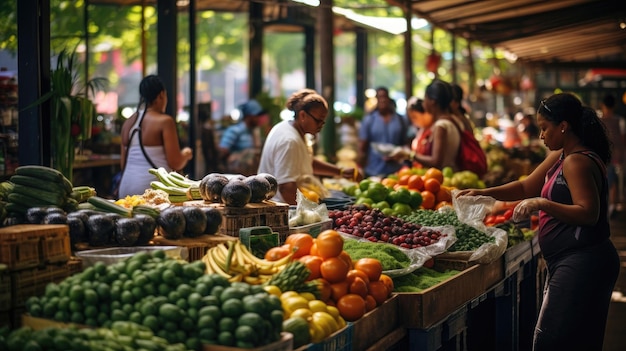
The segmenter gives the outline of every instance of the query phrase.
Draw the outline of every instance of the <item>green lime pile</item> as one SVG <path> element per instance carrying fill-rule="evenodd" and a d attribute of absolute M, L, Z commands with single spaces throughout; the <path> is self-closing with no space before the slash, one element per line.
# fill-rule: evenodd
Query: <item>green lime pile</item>
<path fill-rule="evenodd" d="M 187 348 L 197 350 L 204 344 L 213 344 L 246 348 L 262 346 L 279 340 L 282 327 L 283 310 L 279 299 L 269 294 L 260 286 L 237 282 L 232 283 L 222 276 L 204 274 L 206 268 L 202 260 L 189 263 L 167 257 L 163 251 L 139 253 L 127 260 L 108 266 L 98 263 L 79 274 L 72 276 L 58 284 L 48 284 L 44 297 L 31 297 L 26 304 L 28 313 L 33 316 L 95 327 L 110 327 L 117 321 L 129 321 L 147 327 L 156 335 L 172 343 L 184 343 Z"/>
<path fill-rule="evenodd" d="M 187 347 L 183 343 L 171 344 L 164 339 L 157 336 L 149 329 L 131 322 L 113 322 L 110 329 L 105 328 L 91 329 L 79 329 L 74 327 L 66 328 L 51 327 L 40 330 L 36 330 L 26 327 L 21 328 L 0 336 L 0 350 L 19 351 L 38 351 L 42 350 L 53 351 L 100 351 L 152 350 L 157 351 L 187 351 Z"/>

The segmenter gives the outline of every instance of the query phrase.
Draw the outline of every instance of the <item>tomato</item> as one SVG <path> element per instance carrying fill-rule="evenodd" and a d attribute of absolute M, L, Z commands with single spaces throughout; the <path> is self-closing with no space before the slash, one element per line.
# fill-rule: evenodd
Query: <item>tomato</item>
<path fill-rule="evenodd" d="M 385 274 L 381 274 L 379 281 L 382 281 L 388 289 L 389 292 L 393 292 L 394 288 L 394 284 L 393 279 L 389 276 Z"/>
<path fill-rule="evenodd" d="M 343 263 L 344 261 L 349 268 L 349 269 L 353 269 L 354 264 L 351 257 L 350 257 L 349 253 L 344 250 L 342 250 L 342 251 L 337 257 L 343 261 Z"/>
<path fill-rule="evenodd" d="M 319 283 L 320 296 L 320 300 L 321 300 L 327 303 L 330 301 L 332 294 L 332 287 L 330 283 L 326 280 L 322 278 L 318 278 L 317 280 Z"/>
<path fill-rule="evenodd" d="M 274 247 L 268 250 L 265 254 L 264 258 L 269 261 L 276 261 L 284 257 L 285 257 L 291 253 L 291 249 L 289 245 L 282 245 L 284 246 Z"/>
<path fill-rule="evenodd" d="M 377 305 L 376 301 L 372 295 L 367 295 L 365 299 L 366 307 L 366 312 L 368 312 L 376 308 L 377 306 Z"/>
<path fill-rule="evenodd" d="M 304 233 L 296 233 L 289 235 L 286 239 L 284 243 L 290 245 L 293 250 L 295 250 L 293 258 L 298 258 L 309 254 L 314 241 L 313 242 L 313 238 L 310 234 Z"/>
<path fill-rule="evenodd" d="M 484 224 L 488 226 L 493 226 L 495 221 L 495 217 L 497 216 L 491 215 L 487 215 L 484 220 Z"/>
<path fill-rule="evenodd" d="M 355 262 L 354 268 L 362 271 L 368 275 L 370 282 L 374 282 L 379 280 L 380 276 L 382 273 L 382 265 L 380 261 L 376 259 L 370 258 L 361 258 Z"/>
<path fill-rule="evenodd" d="M 307 281 L 319 278 L 321 277 L 321 265 L 323 261 L 322 257 L 311 255 L 306 255 L 299 258 L 298 260 L 304 263 L 311 273 L 307 279 Z"/>
<path fill-rule="evenodd" d="M 506 218 L 502 215 L 498 215 L 495 217 L 494 224 L 498 224 L 506 222 Z"/>
<path fill-rule="evenodd" d="M 509 209 L 504 212 L 503 217 L 504 217 L 506 221 L 507 220 L 511 219 L 511 218 L 513 214 L 513 209 Z"/>
<path fill-rule="evenodd" d="M 337 302 L 337 308 L 343 318 L 347 321 L 355 321 L 361 318 L 366 312 L 366 305 L 365 301 L 361 296 L 354 294 L 348 294 L 341 297 Z"/>
<path fill-rule="evenodd" d="M 380 305 L 385 302 L 390 293 L 387 287 L 384 282 L 380 281 L 374 281 L 369 283 L 369 291 L 370 295 L 372 295 L 376 301 L 377 305 Z"/>
<path fill-rule="evenodd" d="M 367 283 L 369 284 L 370 280 L 369 281 L 369 276 L 364 272 L 360 270 L 355 269 L 351 269 L 347 274 L 346 276 L 346 280 L 350 283 L 351 283 L 355 280 L 354 279 L 358 277 L 362 279 Z"/>
<path fill-rule="evenodd" d="M 337 231 L 333 230 L 325 230 L 319 234 L 315 241 L 315 243 L 317 254 L 323 258 L 337 257 L 343 250 L 343 239 Z"/>
<path fill-rule="evenodd" d="M 441 183 L 436 179 L 432 178 L 429 178 L 424 181 L 424 190 L 429 191 L 434 194 L 438 193 L 441 187 Z"/>
<path fill-rule="evenodd" d="M 321 264 L 320 267 L 320 272 L 321 276 L 332 284 L 337 282 L 344 281 L 346 278 L 349 268 L 344 261 L 337 257 L 326 258 Z"/>
<path fill-rule="evenodd" d="M 433 167 L 431 167 L 425 172 L 424 177 L 426 179 L 436 179 L 440 185 L 442 182 L 443 184 L 444 178 L 442 171 L 437 168 Z"/>
<path fill-rule="evenodd" d="M 330 284 L 331 292 L 331 294 L 330 299 L 336 302 L 337 301 L 343 296 L 349 293 L 349 286 L 348 282 L 344 280 L 339 282 Z"/>

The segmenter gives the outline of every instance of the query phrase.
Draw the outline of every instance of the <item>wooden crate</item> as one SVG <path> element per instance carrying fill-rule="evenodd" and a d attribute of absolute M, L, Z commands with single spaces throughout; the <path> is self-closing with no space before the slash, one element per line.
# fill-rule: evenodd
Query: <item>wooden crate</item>
<path fill-rule="evenodd" d="M 401 320 L 405 327 L 411 329 L 426 329 L 444 319 L 449 315 L 485 292 L 491 287 L 501 281 L 504 277 L 502 258 L 486 265 L 477 264 L 470 266 L 456 275 L 430 288 L 418 293 L 398 293 L 398 308 L 401 312 Z M 443 268 L 445 263 L 439 262 L 439 267 Z"/>
<path fill-rule="evenodd" d="M 82 270 L 82 260 L 72 260 L 62 264 L 52 264 L 41 267 L 39 267 L 17 271 L 11 273 L 11 285 L 12 289 L 11 296 L 11 306 L 14 308 L 22 307 L 31 296 L 40 296 L 44 295 L 46 287 L 49 283 L 58 283 L 70 276 Z"/>
<path fill-rule="evenodd" d="M 52 232 L 42 238 L 40 242 L 42 257 L 42 262 L 47 264 L 50 263 L 57 263 L 69 261 L 71 256 L 71 249 L 69 233 L 69 226 L 63 226 L 66 227 L 58 231 Z"/>
<path fill-rule="evenodd" d="M 177 246 L 186 247 L 188 251 L 187 261 L 192 262 L 200 259 L 205 255 L 209 248 L 210 248 L 229 241 L 237 240 L 237 238 L 231 236 L 219 234 L 213 235 L 204 235 L 193 238 L 184 238 L 176 240 L 169 240 L 159 236 L 155 236 L 153 240 L 154 244 L 160 246 Z"/>
<path fill-rule="evenodd" d="M 66 225 L 45 225 L 23 224 L 0 228 L 0 263 L 6 264 L 10 270 L 16 270 L 30 268 L 50 262 L 64 262 L 70 259 L 71 253 L 71 249 L 69 243 L 69 227 Z"/>
<path fill-rule="evenodd" d="M 367 313 L 361 318 L 353 323 L 353 337 L 352 344 L 353 350 L 364 350 L 396 329 L 400 324 L 398 301 L 398 296 L 394 294 L 386 301 L 375 309 Z"/>
<path fill-rule="evenodd" d="M 11 278 L 8 270 L 2 270 L 0 273 L 0 311 L 6 311 L 10 310 L 11 304 Z"/>
<path fill-rule="evenodd" d="M 229 207 L 216 203 L 208 203 L 200 200 L 198 201 L 188 201 L 182 204 L 185 206 L 207 206 L 217 208 L 222 214 L 222 223 L 219 230 L 220 234 L 238 237 L 240 228 L 245 228 L 261 226 L 269 226 L 274 232 L 278 232 L 282 243 L 285 240 L 289 233 L 288 215 L 289 205 L 287 204 L 270 201 L 264 201 L 260 203 L 248 203 L 244 208 L 233 207 Z"/>

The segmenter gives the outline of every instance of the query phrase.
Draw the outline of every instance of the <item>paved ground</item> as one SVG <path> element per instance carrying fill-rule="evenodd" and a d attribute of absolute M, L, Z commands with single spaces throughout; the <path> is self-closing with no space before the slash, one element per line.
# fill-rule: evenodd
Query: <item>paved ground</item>
<path fill-rule="evenodd" d="M 614 298 L 610 308 L 606 333 L 604 351 L 622 351 L 626 349 L 626 211 L 622 211 L 615 216 L 611 221 L 612 240 L 619 252 L 621 260 L 621 268 L 614 292 Z"/>

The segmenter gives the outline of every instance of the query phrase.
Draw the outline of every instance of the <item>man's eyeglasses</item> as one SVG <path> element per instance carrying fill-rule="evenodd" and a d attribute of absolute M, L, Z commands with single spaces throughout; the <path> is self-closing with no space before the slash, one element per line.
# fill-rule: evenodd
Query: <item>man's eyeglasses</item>
<path fill-rule="evenodd" d="M 304 110 L 305 113 L 314 120 L 319 125 L 321 125 L 325 123 L 325 119 L 320 119 L 316 117 L 308 111 Z"/>
<path fill-rule="evenodd" d="M 547 105 L 545 102 L 545 100 L 541 100 L 540 103 L 540 107 L 542 107 L 550 113 L 552 113 L 552 111 Z"/>

